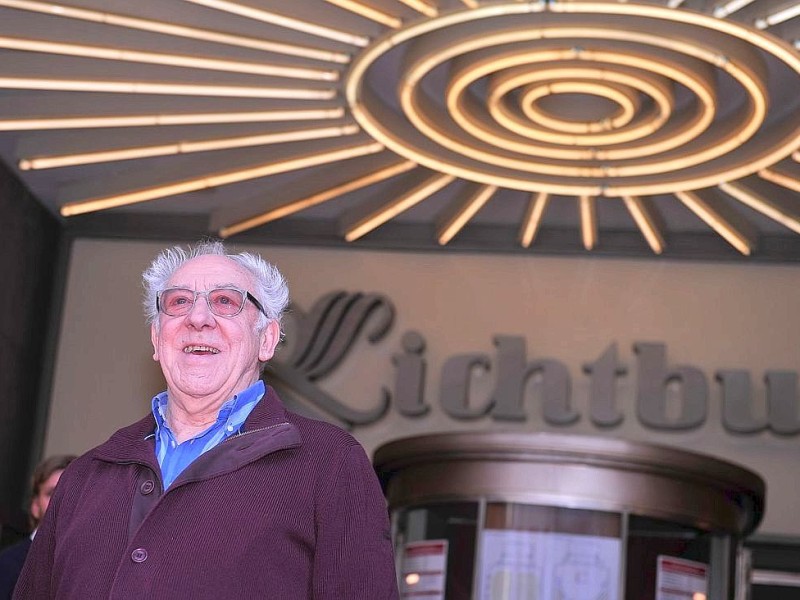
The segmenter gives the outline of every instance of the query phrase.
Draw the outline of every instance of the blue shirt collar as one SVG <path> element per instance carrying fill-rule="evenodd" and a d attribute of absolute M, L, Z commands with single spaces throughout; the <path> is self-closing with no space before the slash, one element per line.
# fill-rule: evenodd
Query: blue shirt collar
<path fill-rule="evenodd" d="M 212 449 L 226 439 L 238 433 L 255 405 L 264 396 L 265 388 L 261 380 L 236 395 L 221 406 L 216 421 L 205 430 L 192 438 L 179 444 L 166 421 L 165 415 L 168 402 L 168 392 L 162 392 L 152 399 L 152 410 L 156 423 L 156 429 L 154 433 L 156 458 L 161 469 L 162 479 L 165 491 L 174 482 L 183 470 L 202 454 Z"/>
<path fill-rule="evenodd" d="M 258 380 L 254 384 L 235 395 L 221 406 L 216 421 L 211 427 L 216 427 L 223 424 L 234 427 L 233 431 L 238 431 L 241 427 L 254 406 L 266 392 L 263 380 Z M 168 391 L 163 391 L 152 398 L 151 409 L 156 422 L 155 434 L 158 436 L 163 427 L 169 430 L 165 414 L 168 402 Z"/>

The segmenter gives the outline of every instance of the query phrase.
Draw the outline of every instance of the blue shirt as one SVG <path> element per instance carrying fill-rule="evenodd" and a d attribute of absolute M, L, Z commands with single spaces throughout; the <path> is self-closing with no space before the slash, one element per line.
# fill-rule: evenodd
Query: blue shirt
<path fill-rule="evenodd" d="M 170 486 L 185 468 L 201 455 L 233 435 L 237 434 L 257 402 L 263 397 L 265 390 L 263 381 L 259 380 L 251 386 L 233 397 L 221 406 L 216 422 L 203 432 L 179 444 L 166 421 L 165 414 L 168 398 L 167 390 L 152 398 L 152 411 L 156 421 L 155 442 L 155 452 L 160 467 L 165 490 Z"/>

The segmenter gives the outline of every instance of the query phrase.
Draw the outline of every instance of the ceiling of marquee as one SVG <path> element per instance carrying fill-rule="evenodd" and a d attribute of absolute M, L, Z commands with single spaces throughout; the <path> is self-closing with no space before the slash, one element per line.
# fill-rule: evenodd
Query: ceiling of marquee
<path fill-rule="evenodd" d="M 795 261 L 800 253 L 800 3 L 781 0 L 626 2 L 505 2 L 470 0 L 138 0 L 73 0 L 67 4 L 22 0 L 0 0 L 0 158 L 74 234 L 140 237 L 217 235 L 231 240 L 420 249 Z"/>

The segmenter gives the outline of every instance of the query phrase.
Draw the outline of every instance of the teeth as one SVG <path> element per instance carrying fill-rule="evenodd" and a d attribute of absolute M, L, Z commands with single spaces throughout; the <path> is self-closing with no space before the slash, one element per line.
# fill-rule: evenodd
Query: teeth
<path fill-rule="evenodd" d="M 207 346 L 194 345 L 192 346 L 188 346 L 183 349 L 184 353 L 203 352 L 207 352 L 213 354 L 217 354 L 220 352 L 215 348 Z"/>

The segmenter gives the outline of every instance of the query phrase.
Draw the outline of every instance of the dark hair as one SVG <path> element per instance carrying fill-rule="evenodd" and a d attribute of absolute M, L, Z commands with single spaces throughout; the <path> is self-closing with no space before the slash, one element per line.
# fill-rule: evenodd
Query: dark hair
<path fill-rule="evenodd" d="M 55 455 L 47 458 L 42 461 L 35 467 L 32 478 L 31 485 L 31 498 L 35 498 L 39 493 L 42 486 L 50 476 L 59 471 L 63 471 L 76 457 L 75 455 Z M 31 515 L 31 525 L 35 527 L 37 525 Z"/>

